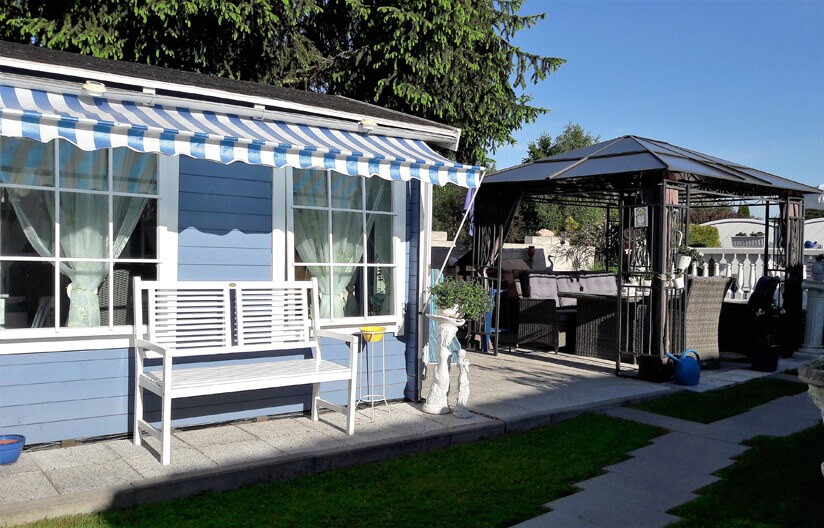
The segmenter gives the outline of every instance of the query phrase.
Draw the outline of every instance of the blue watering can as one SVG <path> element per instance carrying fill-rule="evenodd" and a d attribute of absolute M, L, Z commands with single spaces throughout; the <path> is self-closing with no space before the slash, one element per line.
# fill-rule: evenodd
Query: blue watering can
<path fill-rule="evenodd" d="M 669 353 L 665 354 L 673 361 L 676 382 L 680 385 L 693 386 L 699 384 L 700 374 L 700 358 L 697 352 L 692 349 L 687 350 L 678 358 Z M 695 357 L 689 357 L 688 354 L 694 355 Z"/>

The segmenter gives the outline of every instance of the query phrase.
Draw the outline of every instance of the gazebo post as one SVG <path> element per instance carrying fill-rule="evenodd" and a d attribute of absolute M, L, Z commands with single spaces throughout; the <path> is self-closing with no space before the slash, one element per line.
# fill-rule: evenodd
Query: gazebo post
<path fill-rule="evenodd" d="M 624 252 L 623 243 L 624 221 L 624 190 L 619 191 L 618 212 L 618 234 L 619 240 L 616 246 L 617 254 L 617 284 L 616 307 L 616 315 L 615 319 L 616 323 L 617 348 L 616 355 L 616 375 L 620 375 L 621 365 L 621 345 L 623 341 L 622 332 L 623 325 L 622 316 L 623 287 L 624 265 Z"/>
<path fill-rule="evenodd" d="M 764 257 L 763 276 L 767 276 L 769 274 L 768 272 L 770 252 L 769 253 L 770 233 L 770 219 L 769 210 L 770 204 L 769 200 L 765 200 L 765 221 L 764 252 Z"/>
<path fill-rule="evenodd" d="M 667 185 L 665 179 L 660 185 L 658 203 L 654 204 L 655 213 L 652 217 L 654 224 L 651 226 L 653 230 L 653 243 L 651 259 L 653 275 L 650 307 L 652 311 L 651 346 L 651 353 L 662 361 L 666 350 L 665 340 L 666 304 L 666 291 L 665 287 L 667 243 L 666 236 L 667 226 L 666 199 Z"/>

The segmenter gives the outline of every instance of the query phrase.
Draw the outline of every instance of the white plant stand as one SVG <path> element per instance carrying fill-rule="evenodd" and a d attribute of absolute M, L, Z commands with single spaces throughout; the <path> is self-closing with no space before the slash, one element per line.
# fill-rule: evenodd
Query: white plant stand
<path fill-rule="evenodd" d="M 375 406 L 381 402 L 385 404 L 388 411 L 392 411 L 386 398 L 386 378 L 385 337 L 386 331 L 382 332 L 367 332 L 373 336 L 372 341 L 368 341 L 360 334 L 365 344 L 363 351 L 363 357 L 360 363 L 360 369 L 358 383 L 358 396 L 356 406 L 362 403 L 371 405 L 371 422 L 375 423 Z M 380 346 L 380 384 L 376 383 L 377 370 L 375 366 L 375 349 Z M 375 343 L 374 336 L 381 335 L 381 340 Z"/>
<path fill-rule="evenodd" d="M 450 356 L 449 345 L 455 336 L 459 327 L 464 324 L 465 320 L 441 315 L 428 314 L 426 316 L 437 323 L 437 339 L 438 347 L 437 356 L 438 360 L 435 368 L 431 390 L 422 409 L 425 413 L 442 415 L 451 412 L 448 402 L 448 396 L 450 383 L 449 370 L 449 360 Z M 468 402 L 468 382 L 466 390 Z"/>
<path fill-rule="evenodd" d="M 804 342 L 803 346 L 796 352 L 796 356 L 803 357 L 816 358 L 824 356 L 824 348 L 821 343 L 824 338 L 824 281 L 813 280 L 807 279 L 802 282 L 802 288 L 807 289 L 806 318 L 806 324 Z"/>

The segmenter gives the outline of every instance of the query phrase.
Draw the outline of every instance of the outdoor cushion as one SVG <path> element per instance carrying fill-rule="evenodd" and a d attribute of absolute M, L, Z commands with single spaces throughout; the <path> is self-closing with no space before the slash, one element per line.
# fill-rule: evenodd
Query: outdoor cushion
<path fill-rule="evenodd" d="M 583 283 L 578 276 L 569 275 L 567 276 L 562 276 L 557 278 L 557 287 L 558 293 L 577 292 L 583 291 Z M 560 300 L 559 305 L 561 307 L 571 307 L 577 305 L 577 299 L 558 296 Z"/>
<path fill-rule="evenodd" d="M 558 297 L 557 280 L 555 276 L 550 274 L 529 274 L 526 281 L 522 282 L 522 286 L 527 285 L 525 293 L 529 298 L 538 299 L 552 299 L 556 301 L 556 307 L 558 304 Z"/>
<path fill-rule="evenodd" d="M 602 273 L 590 274 L 584 277 L 582 281 L 585 285 L 583 290 L 589 293 L 594 293 L 615 294 L 617 291 L 617 287 L 615 275 L 608 273 Z"/>

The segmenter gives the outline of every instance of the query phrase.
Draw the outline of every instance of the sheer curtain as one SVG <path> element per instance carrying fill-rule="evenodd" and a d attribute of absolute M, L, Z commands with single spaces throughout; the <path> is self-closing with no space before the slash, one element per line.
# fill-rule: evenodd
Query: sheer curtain
<path fill-rule="evenodd" d="M 61 257 L 108 259 L 108 195 L 80 193 L 64 189 L 60 197 L 60 243 Z M 109 265 L 105 262 L 61 261 L 60 270 L 71 282 L 66 290 L 70 301 L 67 325 L 71 327 L 100 326 L 98 290 L 108 272 Z M 29 242 L 40 256 L 52 256 L 51 241 L 55 219 L 53 204 L 44 199 L 32 200 L 26 190 L 9 189 L 10 200 Z M 60 160 L 61 184 L 77 188 L 96 189 L 107 189 L 106 154 L 97 156 L 63 143 Z M 154 184 L 155 166 L 154 156 L 128 151 L 119 154 L 112 170 L 115 181 L 124 180 L 130 182 L 131 192 L 150 192 Z M 112 228 L 114 239 L 112 257 L 117 258 L 123 250 L 143 212 L 148 199 L 141 197 L 117 197 L 113 197 Z M 31 156 L 38 148 L 36 142 L 19 142 L 14 151 L 15 163 L 40 163 Z"/>
<path fill-rule="evenodd" d="M 329 262 L 328 241 L 328 212 L 324 210 L 306 209 L 294 209 L 294 231 L 295 249 L 302 262 L 324 263 Z M 331 313 L 330 304 L 331 297 L 330 282 L 330 266 L 307 266 L 309 273 L 318 280 L 320 303 L 319 309 L 320 317 L 329 318 Z"/>

